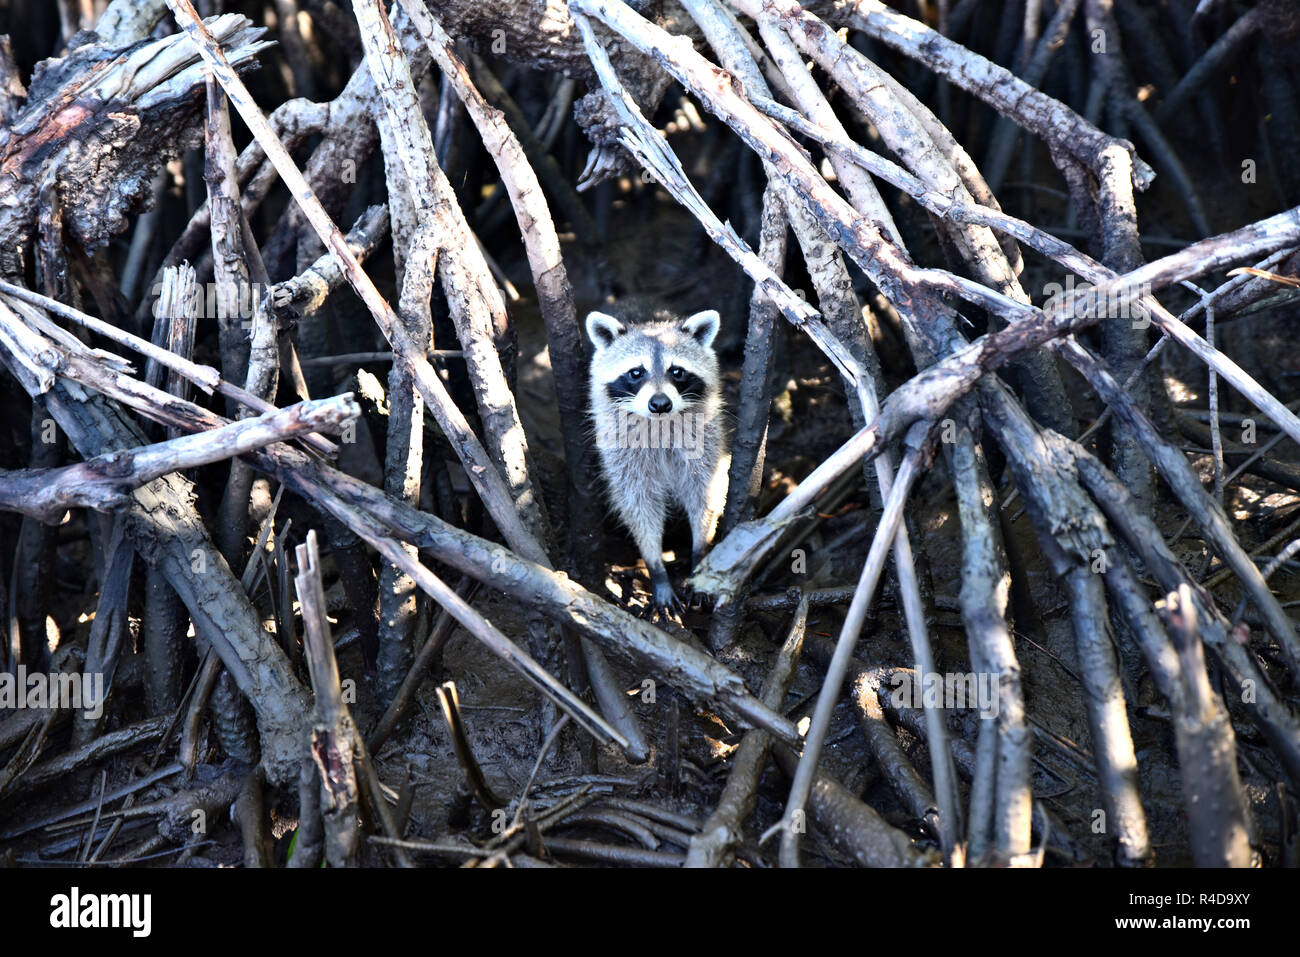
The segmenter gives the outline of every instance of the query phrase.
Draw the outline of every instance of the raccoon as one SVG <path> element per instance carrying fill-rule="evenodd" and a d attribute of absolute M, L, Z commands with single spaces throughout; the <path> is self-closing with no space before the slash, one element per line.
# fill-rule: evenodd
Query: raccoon
<path fill-rule="evenodd" d="M 682 606 L 669 581 L 662 556 L 663 534 L 670 505 L 683 507 L 692 529 L 692 564 L 698 564 L 710 544 L 726 498 L 729 457 L 726 446 L 718 362 L 712 346 L 720 324 L 718 312 L 708 309 L 685 318 L 632 300 L 614 307 L 624 318 L 597 311 L 589 314 L 584 327 L 594 347 L 590 373 L 591 411 L 603 476 L 614 510 L 633 536 L 650 573 L 655 609 L 681 614 Z"/>

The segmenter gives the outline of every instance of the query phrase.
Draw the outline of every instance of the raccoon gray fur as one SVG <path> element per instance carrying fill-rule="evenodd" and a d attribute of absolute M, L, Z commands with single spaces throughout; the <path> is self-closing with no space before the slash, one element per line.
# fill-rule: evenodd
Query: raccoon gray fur
<path fill-rule="evenodd" d="M 710 544 L 726 498 L 729 457 L 724 429 L 718 361 L 712 347 L 720 322 L 717 311 L 706 310 L 684 318 L 637 300 L 626 300 L 610 308 L 618 316 L 596 310 L 586 317 L 586 331 L 594 347 L 590 376 L 591 412 L 603 476 L 614 510 L 631 533 L 649 570 L 656 609 L 681 613 L 682 606 L 670 584 L 663 560 L 663 534 L 670 505 L 683 507 L 692 529 L 692 565 L 698 564 Z"/>

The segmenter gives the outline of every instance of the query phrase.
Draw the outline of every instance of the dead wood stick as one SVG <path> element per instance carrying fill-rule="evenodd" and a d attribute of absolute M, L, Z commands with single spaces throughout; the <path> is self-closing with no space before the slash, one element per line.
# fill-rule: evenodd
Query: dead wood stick
<path fill-rule="evenodd" d="M 373 116 L 379 131 L 388 200 L 396 284 L 398 290 L 397 315 L 424 355 L 432 345 L 431 295 L 443 241 L 432 215 L 428 155 L 431 148 L 419 109 L 418 91 L 401 58 L 401 48 L 392 37 L 382 6 L 367 2 L 352 9 L 365 44 L 367 65 L 383 107 Z M 413 659 L 414 630 L 419 616 L 419 591 L 413 579 L 392 563 L 381 561 L 377 576 L 378 612 L 375 643 L 363 645 L 367 667 L 376 669 L 380 701 L 390 700 Z M 424 403 L 407 364 L 397 361 L 388 368 L 388 411 L 382 470 L 384 491 L 402 500 L 418 503 L 424 456 Z M 416 553 L 409 545 L 401 546 L 410 558 Z"/>
<path fill-rule="evenodd" d="M 148 713 L 176 712 L 181 702 L 185 644 L 188 618 L 183 604 L 157 567 L 145 565 L 144 612 L 140 638 L 147 666 L 145 684 Z M 162 287 L 157 298 L 154 333 L 170 354 L 192 361 L 195 329 L 201 305 L 196 290 L 196 275 L 193 268 L 184 264 L 162 270 Z M 165 387 L 168 393 L 186 401 L 190 394 L 190 380 L 151 358 L 146 360 L 144 380 L 151 385 Z M 173 426 L 166 429 L 167 438 L 176 438 L 186 433 Z M 194 763 L 186 766 L 192 772 Z"/>
<path fill-rule="evenodd" d="M 1158 690 L 1168 701 L 1171 713 L 1176 716 L 1185 713 L 1185 705 L 1180 664 L 1174 647 L 1145 587 L 1140 583 L 1125 553 L 1121 552 L 1103 573 L 1107 590 L 1118 607 L 1145 659 L 1149 673 Z"/>
<path fill-rule="evenodd" d="M 1137 785 L 1137 762 L 1113 645 L 1107 631 L 1107 612 L 1102 580 L 1089 566 L 1078 564 L 1065 574 L 1065 584 L 1074 632 L 1099 788 L 1106 815 L 1106 834 L 1113 834 L 1117 844 L 1117 859 L 1122 866 L 1142 866 L 1152 858 L 1149 832 Z"/>
<path fill-rule="evenodd" d="M 391 154 L 392 179 L 411 194 L 413 209 L 437 227 L 440 250 L 439 275 L 464 356 L 477 408 L 485 433 L 487 450 L 506 482 L 522 522 L 544 550 L 549 543 L 550 531 L 542 499 L 534 492 L 529 473 L 527 441 L 499 354 L 508 324 L 504 301 L 447 178 L 436 161 L 431 135 L 421 109 L 410 63 L 380 0 L 357 0 L 352 7 L 358 22 L 367 62 L 384 110 L 379 120 L 386 156 Z M 400 235 L 394 207 L 394 235 Z M 418 341 L 422 331 L 407 329 Z"/>
<path fill-rule="evenodd" d="M 200 812 L 210 821 L 229 813 L 232 805 L 237 799 L 244 776 L 237 766 L 224 770 L 216 777 L 189 789 L 177 791 L 164 798 L 137 805 L 132 803 L 135 795 L 129 795 L 123 807 L 103 813 L 104 820 L 114 820 L 115 827 L 120 827 L 123 822 L 159 815 L 163 818 L 158 824 L 159 836 L 165 839 L 183 842 L 192 838 L 196 812 Z M 89 859 L 94 863 L 106 848 L 108 837 Z M 116 832 L 110 829 L 109 836 L 114 837 Z"/>
<path fill-rule="evenodd" d="M 214 78 L 207 77 L 207 122 L 205 126 L 205 176 L 211 209 L 211 231 L 217 302 L 217 320 L 224 377 L 242 383 L 248 392 L 269 402 L 274 399 L 279 377 L 279 354 L 275 324 L 265 294 L 259 294 L 252 282 L 257 247 L 251 241 L 246 244 L 235 170 L 236 153 L 232 139 L 228 106 Z M 235 459 L 231 466 L 218 508 L 218 546 L 233 568 L 243 562 L 253 475 L 248 464 Z M 249 414 L 228 401 L 228 413 L 234 418 Z"/>
<path fill-rule="evenodd" d="M 569 489 L 570 526 L 567 545 L 581 580 L 588 581 L 596 572 L 598 528 L 595 524 L 571 519 L 593 513 L 596 497 L 594 456 L 589 442 L 583 439 L 588 433 L 582 383 L 585 375 L 586 347 L 578 326 L 573 297 L 554 222 L 539 181 L 521 143 L 500 112 L 493 108 L 477 89 L 465 65 L 455 53 L 451 40 L 419 0 L 403 0 L 402 6 L 477 129 L 484 146 L 495 163 L 518 220 L 549 343 L 563 434 Z"/>
<path fill-rule="evenodd" d="M 1032 797 L 1030 786 L 1031 736 L 1027 728 L 1020 667 L 1006 618 L 1009 580 L 1005 550 L 993 510 L 996 500 L 983 447 L 973 437 L 975 409 L 969 407 L 965 417 L 956 419 L 956 442 L 943 444 L 955 485 L 959 517 L 962 525 L 962 582 L 959 601 L 974 670 L 995 675 L 998 683 L 998 709 L 996 719 L 983 718 L 981 724 L 996 722 L 996 766 L 977 760 L 975 780 L 990 776 L 993 786 L 992 843 L 1001 859 L 1015 866 L 1026 862 L 1031 849 Z M 969 853 L 973 864 L 983 856 L 974 832 L 979 822 L 972 809 Z"/>
<path fill-rule="evenodd" d="M 384 466 L 384 490 L 390 495 L 414 505 L 419 505 L 424 457 L 424 404 L 405 364 L 397 362 L 389 370 L 389 414 Z M 396 692 L 414 657 L 413 641 L 419 616 L 418 589 L 414 580 L 390 563 L 381 564 L 378 583 L 379 600 L 378 645 L 374 665 L 377 669 L 380 695 L 386 701 Z M 431 221 L 425 219 L 407 224 L 405 215 L 400 215 L 394 238 L 400 286 L 399 314 L 426 347 L 433 342 L 431 301 L 439 252 L 438 240 Z M 405 203 L 395 199 L 394 208 L 405 212 Z M 403 546 L 413 558 L 415 551 Z"/>
<path fill-rule="evenodd" d="M 797 607 L 799 599 L 787 591 L 776 593 L 756 593 L 746 600 L 747 607 L 753 611 L 778 611 Z M 814 608 L 847 603 L 851 600 L 856 586 L 835 586 L 826 588 L 810 589 L 802 592 L 808 596 L 810 606 Z"/>
<path fill-rule="evenodd" d="M 1144 566 L 1166 592 L 1176 591 L 1186 583 L 1191 590 L 1203 639 L 1223 664 L 1238 692 L 1240 702 L 1270 744 L 1293 784 L 1300 785 L 1300 721 L 1284 698 L 1277 695 L 1254 655 L 1238 638 L 1231 623 L 1218 610 L 1211 596 L 1193 580 L 1165 543 L 1163 537 L 1150 517 L 1133 508 L 1123 485 L 1087 450 L 1067 440 L 1067 447 L 1078 463 L 1079 476 L 1116 530 L 1141 560 Z"/>
<path fill-rule="evenodd" d="M 321 787 L 316 766 L 313 762 L 305 761 L 301 765 L 298 785 L 299 807 L 299 819 L 290 856 L 286 863 L 286 868 L 301 869 L 314 869 L 320 866 L 324 853 L 324 827 L 321 815 Z"/>
<path fill-rule="evenodd" d="M 916 822 L 932 836 L 939 836 L 939 810 L 930 786 L 921 776 L 903 749 L 893 728 L 887 722 L 879 702 L 880 683 L 878 674 L 865 669 L 852 676 L 850 696 L 860 729 L 871 753 L 895 794 Z M 972 796 L 972 806 L 976 799 Z"/>
<path fill-rule="evenodd" d="M 255 137 L 260 141 L 320 239 L 342 264 L 345 273 L 398 355 L 410 365 L 422 395 L 455 448 L 486 507 L 511 546 L 527 557 L 545 559 L 545 552 L 524 526 L 512 492 L 494 461 L 479 442 L 416 342 L 363 270 L 341 234 L 279 140 L 195 12 L 189 0 L 167 0 L 178 21 L 194 41 Z"/>
<path fill-rule="evenodd" d="M 397 539 L 379 534 L 367 517 L 334 493 L 322 489 L 317 492 L 316 499 L 388 560 L 411 576 L 418 585 L 455 616 L 462 626 L 496 655 L 509 663 L 547 697 L 569 714 L 577 724 L 602 741 L 611 741 L 623 748 L 630 746 L 628 739 L 593 711 L 531 657 L 503 635 L 439 578 L 403 550 Z"/>
<path fill-rule="evenodd" d="M 1199 867 L 1249 867 L 1251 862 L 1247 804 L 1238 775 L 1235 737 L 1227 712 L 1208 682 L 1197 623 L 1197 613 L 1190 589 L 1185 584 L 1164 599 L 1163 614 L 1178 654 L 1185 711 L 1177 716 L 1175 728 L 1193 858 Z"/>
<path fill-rule="evenodd" d="M 282 444 L 249 454 L 251 460 L 309 498 L 322 504 L 359 534 L 375 535 L 375 521 L 399 531 L 400 538 L 432 549 L 455 566 L 455 558 L 442 552 L 450 547 L 465 555 L 461 570 L 501 588 L 501 568 L 513 570 L 504 590 L 522 600 L 535 603 L 539 588 L 544 596 L 543 610 L 562 623 L 574 625 L 609 650 L 634 653 L 705 699 L 716 699 L 739 714 L 793 743 L 799 739 L 791 723 L 774 715 L 749 696 L 741 679 L 706 656 L 669 638 L 664 633 L 586 592 L 546 566 L 535 565 L 386 497 L 380 491 L 330 469 L 318 470 L 316 462 Z M 194 430 L 215 427 L 223 422 L 217 415 L 117 374 L 108 375 L 96 364 L 65 362 L 62 373 L 171 424 Z M 339 508 L 335 495 L 365 508 L 365 514 L 348 507 Z M 243 663 L 222 659 L 248 680 Z"/>
<path fill-rule="evenodd" d="M 608 54 L 592 31 L 586 16 L 575 11 L 574 21 L 582 32 L 593 66 L 625 125 L 620 129 L 620 141 L 682 205 L 692 212 L 712 239 L 731 255 L 791 323 L 807 332 L 847 380 L 856 381 L 859 374 L 856 363 L 846 349 L 830 331 L 814 308 L 790 289 L 744 242 L 730 225 L 722 223 L 707 205 L 689 180 L 677 157 L 642 114 L 614 72 Z M 641 37 L 641 44 L 648 46 L 647 38 Z M 594 8 L 591 14 L 600 15 Z"/>
<path fill-rule="evenodd" d="M 1112 146 L 1103 151 L 1096 199 L 1103 264 L 1116 273 L 1128 272 L 1142 262 L 1132 178 L 1131 155 L 1118 146 Z M 1110 456 L 1117 476 L 1126 483 L 1139 507 L 1149 511 L 1154 506 L 1154 486 L 1152 469 L 1139 438 L 1126 422 L 1119 420 L 1114 423 Z M 1100 325 L 1102 349 L 1108 363 L 1122 381 L 1129 379 L 1140 366 L 1147 349 L 1147 323 L 1112 321 Z M 1146 380 L 1137 379 L 1126 392 L 1139 411 L 1148 412 L 1154 398 Z M 1113 26 L 1113 18 L 1108 14 L 1108 22 Z"/>
<path fill-rule="evenodd" d="M 1151 851 L 1146 822 L 1137 787 L 1137 765 L 1113 648 L 1106 631 L 1107 612 L 1098 571 L 1112 560 L 1108 555 L 1117 545 L 1102 516 L 1079 484 L 1051 478 L 1071 475 L 1069 453 L 1060 434 L 1039 428 L 1014 402 L 984 402 L 984 414 L 995 426 L 998 440 L 1005 450 L 1022 496 L 1033 517 L 1039 542 L 1052 570 L 1067 590 L 1091 735 L 1101 795 L 1107 817 L 1106 832 L 1117 839 L 1120 864 L 1135 865 L 1149 859 Z M 981 388 L 990 393 L 997 388 L 991 381 Z"/>
<path fill-rule="evenodd" d="M 1154 178 L 1154 171 L 1136 156 L 1131 145 L 1107 135 L 1084 120 L 1065 105 L 1034 88 L 1004 68 L 967 49 L 921 23 L 897 12 L 878 0 L 849 0 L 836 14 L 837 21 L 846 21 L 881 42 L 923 63 L 959 87 L 987 102 L 1001 113 L 1042 138 L 1051 146 L 1075 158 L 1098 176 L 1101 151 L 1108 146 L 1116 143 L 1134 155 L 1134 186 L 1143 191 Z"/>
<path fill-rule="evenodd" d="M 1119 274 L 1059 239 L 1021 220 L 983 206 L 959 203 L 932 189 L 897 165 L 812 123 L 801 115 L 769 100 L 755 100 L 757 106 L 790 127 L 852 157 L 859 163 L 906 192 L 936 215 L 959 218 L 981 223 L 1014 236 L 1020 241 L 1058 262 L 1088 281 L 1098 284 L 1116 279 Z M 1300 442 L 1300 420 L 1230 358 L 1214 348 L 1185 324 L 1191 313 L 1201 309 L 1199 305 L 1182 318 L 1173 316 L 1154 296 L 1154 283 L 1149 283 L 1127 307 L 1134 325 L 1143 326 L 1149 321 L 1185 346 L 1276 421 L 1285 421 L 1288 432 Z M 1279 216 L 1293 216 L 1294 211 Z M 1116 302 L 1115 311 L 1122 311 Z"/>
<path fill-rule="evenodd" d="M 633 848 L 570 838 L 548 837 L 543 844 L 552 853 L 592 861 L 598 864 L 660 868 L 684 866 L 684 859 L 680 854 L 654 850 Z"/>
<path fill-rule="evenodd" d="M 495 793 L 485 775 L 474 751 L 460 706 L 458 692 L 455 682 L 448 680 L 438 686 L 436 692 L 444 724 L 452 743 L 454 752 L 470 791 L 481 807 L 488 813 L 508 806 L 509 799 L 501 797 Z"/>
<path fill-rule="evenodd" d="M 342 695 L 329 625 L 323 585 L 321 581 L 316 533 L 308 532 L 307 541 L 296 548 L 298 570 L 295 576 L 295 586 L 303 616 L 305 652 L 315 697 L 314 718 L 310 728 L 310 755 L 318 770 L 321 814 L 324 823 L 326 859 L 330 867 L 350 867 L 359 864 L 360 826 L 358 785 L 354 760 L 359 737 Z"/>
<path fill-rule="evenodd" d="M 204 177 L 212 211 L 210 227 L 216 298 L 216 316 L 223 376 L 233 382 L 246 384 L 249 360 L 249 326 L 254 322 L 260 296 L 252 289 L 240 224 L 238 187 L 234 172 L 235 152 L 231 136 L 228 108 L 215 79 L 209 76 L 206 83 L 207 117 L 205 129 Z M 234 406 L 228 403 L 228 415 L 234 416 Z"/>
<path fill-rule="evenodd" d="M 1208 407 L 1211 439 L 1214 497 L 1218 505 L 1222 507 L 1224 503 L 1224 475 L 1225 469 L 1223 447 L 1219 416 L 1220 412 L 1218 376 L 1210 369 L 1208 387 Z M 1214 306 L 1208 301 L 1205 308 L 1206 324 L 1206 341 L 1212 348 L 1214 345 L 1215 319 Z"/>
<path fill-rule="evenodd" d="M 832 713 L 838 701 L 847 669 L 869 606 L 874 596 L 886 558 L 902 520 L 902 510 L 918 474 L 922 455 L 919 441 L 904 457 L 894 484 L 887 499 L 852 602 L 845 618 L 833 657 L 820 692 L 781 823 L 781 862 L 783 867 L 799 867 L 799 834 L 803 831 L 809 795 L 813 786 L 821 750 L 826 738 Z M 931 660 L 917 663 L 929 671 L 933 669 Z M 949 765 L 941 761 L 935 768 L 941 773 Z M 939 716 L 931 709 L 927 713 L 932 720 L 940 720 Z M 951 787 L 951 780 L 939 780 L 944 789 Z M 953 821 L 949 833 L 955 833 Z"/>
<path fill-rule="evenodd" d="M 295 405 L 273 414 L 243 420 L 212 430 L 137 448 L 111 452 L 71 466 L 49 470 L 0 471 L 0 509 L 27 514 L 47 524 L 57 524 L 68 508 L 82 507 L 111 512 L 130 503 L 129 491 L 165 475 L 232 458 L 248 451 L 314 431 L 338 431 L 359 414 L 359 408 L 349 395 Z"/>
<path fill-rule="evenodd" d="M 773 387 L 771 382 L 777 317 L 777 310 L 756 284 L 750 298 L 739 401 L 736 411 L 736 428 L 732 443 L 726 507 L 718 528 L 723 536 L 739 523 L 753 518 L 761 492 Z M 774 184 L 769 182 L 764 194 L 759 256 L 777 271 L 786 259 L 788 223 L 784 205 Z"/>
<path fill-rule="evenodd" d="M 165 730 L 170 721 L 170 715 L 161 715 L 102 735 L 90 742 L 64 754 L 33 766 L 14 781 L 10 782 L 4 796 L 10 800 L 16 795 L 51 784 L 73 772 L 106 758 L 155 741 Z"/>
<path fill-rule="evenodd" d="M 885 72 L 880 75 L 892 94 L 907 111 L 915 115 L 944 158 L 951 164 L 976 202 L 990 208 L 1000 210 L 1001 206 L 982 173 L 964 147 L 931 110 L 908 87 L 889 72 Z M 1019 248 L 1010 237 L 998 236 L 999 244 L 1015 275 L 1019 276 L 1025 267 Z"/>
<path fill-rule="evenodd" d="M 244 868 L 262 868 L 272 865 L 271 842 L 265 805 L 264 790 L 265 782 L 259 769 L 254 769 L 245 775 L 237 797 L 230 810 L 232 818 L 238 823 L 242 840 Z"/>
<path fill-rule="evenodd" d="M 271 304 L 281 322 L 286 324 L 300 321 L 313 315 L 324 303 L 330 294 L 345 282 L 345 276 L 334 256 L 327 252 L 305 270 L 291 278 L 275 284 L 270 291 Z M 365 262 L 380 244 L 389 230 L 388 206 L 384 205 L 370 206 L 357 220 L 346 237 L 347 245 L 359 262 Z M 323 360 L 317 357 L 301 359 L 303 365 L 321 364 Z"/>
<path fill-rule="evenodd" d="M 1197 474 L 1180 450 L 1165 440 L 1100 361 L 1074 340 L 1060 342 L 1060 351 L 1085 377 L 1107 404 L 1115 410 L 1115 415 L 1133 431 L 1145 453 L 1203 531 L 1207 541 L 1235 574 L 1249 597 L 1264 617 L 1268 630 L 1282 647 L 1293 675 L 1300 676 L 1300 641 L 1291 618 L 1284 611 L 1246 550 L 1241 547 L 1221 506 L 1203 487 Z"/>
<path fill-rule="evenodd" d="M 860 372 L 857 378 L 846 379 L 846 390 L 856 395 L 857 402 L 849 405 L 856 428 L 875 415 L 878 394 L 884 390 L 883 372 L 866 333 L 862 310 L 840 252 L 836 250 L 834 241 L 809 214 L 800 195 L 793 193 L 769 162 L 764 163 L 769 180 L 782 189 L 788 217 L 797 238 L 824 317 L 836 334 L 846 343 Z M 732 17 L 725 15 L 717 0 L 695 0 L 691 12 L 704 25 L 706 35 L 726 66 L 753 95 L 769 95 L 766 83 L 749 50 L 735 39 L 742 32 Z M 821 123 L 843 132 L 835 113 L 802 62 L 799 51 L 784 33 L 765 17 L 759 21 L 760 30 L 786 80 L 791 97 Z M 898 247 L 903 248 L 902 236 L 868 173 L 842 158 L 832 156 L 832 165 L 856 211 L 874 222 Z M 886 483 L 892 476 L 892 464 L 885 455 L 875 465 L 875 472 Z"/>
<path fill-rule="evenodd" d="M 281 652 L 265 631 L 225 562 L 215 550 L 194 509 L 190 483 L 174 472 L 138 488 L 126 516 L 128 534 L 141 556 L 161 568 L 188 608 L 198 633 L 209 640 L 258 712 L 263 758 L 271 780 L 285 780 L 302 756 L 299 735 L 305 699 Z M 39 381 L 7 352 L 0 351 L 0 357 L 31 395 L 44 395 L 51 415 L 82 454 L 91 457 L 144 444 L 138 429 L 110 402 L 76 388 L 61 381 L 44 391 Z M 97 363 L 86 361 L 91 376 L 105 372 Z M 77 356 L 64 353 L 63 362 L 77 366 Z M 165 403 L 182 404 L 180 400 L 162 393 Z M 14 303 L 19 310 L 31 309 L 23 303 Z M 110 383 L 119 377 L 111 372 Z"/>
<path fill-rule="evenodd" d="M 757 786 L 771 748 L 771 736 L 756 728 L 745 734 L 732 760 L 727 782 L 715 808 L 690 841 L 685 867 L 723 867 L 728 865 L 742 836 L 742 826 L 755 807 Z M 765 680 L 760 697 L 765 705 L 775 711 L 780 711 L 797 666 L 806 631 L 809 603 L 806 593 L 799 591 L 797 605 L 785 640 Z"/>
<path fill-rule="evenodd" d="M 187 360 L 192 358 L 198 309 L 195 303 L 193 307 L 175 310 L 167 319 L 167 330 L 166 341 L 168 351 Z M 169 393 L 183 399 L 188 398 L 189 392 L 189 382 L 175 371 L 167 371 L 165 387 Z M 163 367 L 149 359 L 146 364 L 146 381 L 151 381 L 149 373 L 158 373 L 156 384 L 161 384 Z M 192 268 L 186 277 L 191 284 L 193 282 L 194 274 Z M 178 434 L 171 430 L 167 437 L 176 438 Z"/>
<path fill-rule="evenodd" d="M 1090 36 L 1104 35 L 1109 40 L 1103 44 L 1093 44 L 1090 51 L 1095 68 L 1088 113 L 1090 118 L 1099 115 L 1103 104 L 1113 118 L 1112 122 L 1120 126 L 1130 122 L 1152 152 L 1157 166 L 1165 171 L 1180 194 L 1187 216 L 1198 236 L 1205 236 L 1213 233 L 1196 191 L 1187 175 L 1181 158 L 1165 139 L 1158 126 L 1136 94 L 1136 87 L 1122 49 L 1123 35 L 1115 18 L 1113 0 L 1086 0 L 1085 13 Z M 1076 205 L 1085 201 L 1083 192 L 1077 190 L 1072 197 Z M 1105 174 L 1105 168 L 1093 171 L 1099 181 Z M 1092 218 L 1084 215 L 1085 222 Z"/>
<path fill-rule="evenodd" d="M 215 368 L 197 363 L 94 317 L 54 300 L 16 285 L 0 280 L 0 291 L 20 301 L 40 308 L 81 325 L 112 340 L 129 347 L 160 367 L 165 368 L 199 386 L 207 394 L 217 393 L 226 396 L 259 413 L 273 413 L 279 411 L 272 403 L 222 378 Z M 305 440 L 320 452 L 330 457 L 336 455 L 337 447 L 318 436 L 306 436 Z"/>
<path fill-rule="evenodd" d="M 145 651 L 150 670 L 145 678 L 147 682 L 154 677 L 155 670 L 162 671 L 162 681 L 174 676 L 175 689 L 161 710 L 173 711 L 173 725 L 164 736 L 154 756 L 155 763 L 160 757 L 161 743 L 166 742 L 177 724 L 182 727 L 177 749 L 177 754 L 188 775 L 192 775 L 199 758 L 201 719 L 220 673 L 221 661 L 209 644 L 202 654 L 199 665 L 187 689 L 181 694 L 179 686 L 179 650 L 171 647 L 160 649 L 147 646 Z M 245 565 L 239 585 L 246 595 L 252 593 L 259 559 L 271 533 L 283 492 L 282 487 L 278 492 L 264 521 L 256 544 Z M 163 612 L 175 617 L 176 613 L 172 607 L 179 603 L 176 593 L 166 584 L 159 572 L 151 566 L 145 589 L 165 589 L 168 599 Z M 182 630 L 187 619 L 182 605 L 179 621 L 171 621 L 161 626 L 146 621 L 146 626 L 155 629 L 169 625 L 177 632 Z M 146 602 L 153 596 L 146 591 Z M 153 636 L 146 631 L 146 642 Z M 146 615 L 152 607 L 146 603 Z M 171 645 L 180 636 L 172 636 Z"/>
<path fill-rule="evenodd" d="M 860 800 L 828 774 L 818 773 L 812 784 L 809 799 L 809 813 L 830 840 L 842 850 L 850 854 L 856 863 L 865 867 L 933 867 L 938 862 L 933 850 L 921 851 L 916 848 L 907 834 L 891 825 L 869 806 Z M 777 743 L 772 750 L 777 762 L 788 777 L 804 766 L 790 747 Z"/>
<path fill-rule="evenodd" d="M 450 40 L 421 3 L 403 2 L 403 7 L 479 132 L 485 148 L 494 159 L 518 219 L 550 346 L 564 436 L 566 468 L 569 480 L 568 514 L 573 517 L 590 514 L 595 507 L 597 473 L 588 436 L 582 386 L 586 348 L 577 323 L 573 295 L 562 258 L 558 236 L 539 182 L 520 143 L 500 113 L 491 107 L 475 87 L 464 63 L 455 54 Z M 584 641 L 581 648 L 587 661 L 587 674 L 603 711 L 633 744 L 628 758 L 644 760 L 650 751 L 603 656 L 596 646 Z M 598 527 L 593 523 L 571 521 L 566 543 L 571 566 L 577 571 L 579 579 L 591 584 L 598 567 Z"/>
<path fill-rule="evenodd" d="M 210 650 L 203 656 L 190 686 L 188 696 L 181 701 L 184 711 L 181 733 L 177 746 L 178 757 L 188 773 L 192 773 L 199 761 L 202 742 L 203 717 L 207 710 L 207 706 L 223 667 L 221 658 Z"/>

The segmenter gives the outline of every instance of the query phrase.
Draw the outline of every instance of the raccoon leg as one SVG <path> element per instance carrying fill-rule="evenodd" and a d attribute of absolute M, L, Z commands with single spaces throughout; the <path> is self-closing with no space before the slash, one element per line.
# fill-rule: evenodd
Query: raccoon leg
<path fill-rule="evenodd" d="M 699 565 L 711 544 L 721 510 L 711 484 L 707 485 L 701 480 L 688 480 L 679 487 L 679 497 L 690 523 L 692 532 L 692 555 L 691 568 L 695 569 Z M 693 611 L 704 607 L 704 599 L 688 583 L 686 603 Z M 725 487 L 721 500 L 725 501 Z"/>
<path fill-rule="evenodd" d="M 692 532 L 692 569 L 698 565 L 710 547 L 726 497 L 727 471 L 720 463 L 715 468 L 707 485 L 702 482 L 688 482 L 680 490 L 682 503 L 690 521 Z"/>
<path fill-rule="evenodd" d="M 706 506 L 695 509 L 688 507 L 688 513 L 692 530 L 692 569 L 698 566 L 704 557 L 711 543 L 718 516 L 710 514 Z"/>
<path fill-rule="evenodd" d="M 648 569 L 652 585 L 654 606 L 661 611 L 667 610 L 680 614 L 683 608 L 670 583 L 664 562 L 662 545 L 667 503 L 663 497 L 649 494 L 639 499 L 636 508 L 626 510 L 624 517 Z"/>

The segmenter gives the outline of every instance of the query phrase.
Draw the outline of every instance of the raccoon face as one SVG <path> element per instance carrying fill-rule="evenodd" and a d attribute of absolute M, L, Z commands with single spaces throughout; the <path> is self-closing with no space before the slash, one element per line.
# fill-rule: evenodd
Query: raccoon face
<path fill-rule="evenodd" d="M 681 320 L 661 321 L 628 325 L 608 314 L 593 311 L 586 319 L 586 331 L 595 348 L 592 363 L 593 401 L 648 418 L 678 414 L 695 409 L 716 394 L 718 386 L 717 358 L 710 347 L 719 329 L 719 314 L 708 309 Z"/>

